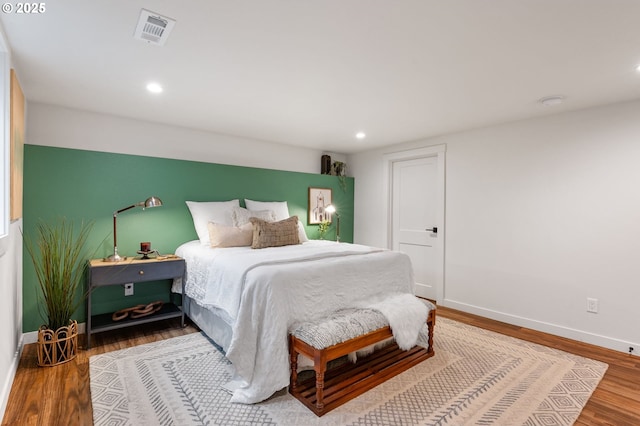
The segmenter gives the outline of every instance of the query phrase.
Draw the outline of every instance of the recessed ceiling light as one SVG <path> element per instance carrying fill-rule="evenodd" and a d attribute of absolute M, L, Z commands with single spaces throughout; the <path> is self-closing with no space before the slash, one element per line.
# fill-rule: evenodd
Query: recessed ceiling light
<path fill-rule="evenodd" d="M 366 136 L 367 135 L 363 132 L 358 132 L 355 136 L 356 138 L 361 140 L 365 138 Z"/>
<path fill-rule="evenodd" d="M 636 66 L 636 71 L 639 72 L 640 72 L 640 64 Z"/>
<path fill-rule="evenodd" d="M 564 96 L 556 95 L 552 96 L 550 96 L 542 98 L 538 101 L 543 105 L 546 106 L 554 106 L 563 103 L 564 99 L 565 99 Z"/>
<path fill-rule="evenodd" d="M 148 83 L 146 87 L 149 92 L 154 93 L 159 93 L 163 92 L 163 89 L 161 85 L 157 83 L 153 82 L 149 83 Z"/>

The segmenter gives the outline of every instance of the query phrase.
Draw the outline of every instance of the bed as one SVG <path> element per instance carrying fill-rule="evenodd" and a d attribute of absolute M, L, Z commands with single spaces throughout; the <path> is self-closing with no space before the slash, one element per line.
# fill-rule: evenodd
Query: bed
<path fill-rule="evenodd" d="M 202 238 L 181 245 L 175 252 L 186 260 L 185 293 L 185 310 L 189 317 L 217 344 L 222 347 L 232 364 L 234 378 L 226 387 L 233 393 L 232 402 L 255 403 L 266 399 L 289 384 L 288 332 L 300 322 L 321 317 L 342 308 L 370 306 L 393 295 L 413 294 L 413 280 L 410 259 L 403 253 L 360 245 L 318 240 L 309 240 L 296 244 L 256 249 L 246 246 L 211 248 L 212 240 L 203 243 Z M 281 211 L 281 217 L 289 214 Z"/>

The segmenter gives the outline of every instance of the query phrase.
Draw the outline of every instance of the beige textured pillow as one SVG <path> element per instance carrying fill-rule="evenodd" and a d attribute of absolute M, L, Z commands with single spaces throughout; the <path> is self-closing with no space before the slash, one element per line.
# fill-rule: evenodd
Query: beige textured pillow
<path fill-rule="evenodd" d="M 249 218 L 253 226 L 253 238 L 251 247 L 255 249 L 261 248 L 300 244 L 298 222 L 297 215 L 277 222 L 269 222 L 256 218 Z"/>
<path fill-rule="evenodd" d="M 210 244 L 212 248 L 248 246 L 252 245 L 253 235 L 253 227 L 251 223 L 248 223 L 240 227 L 227 226 L 218 224 L 213 222 L 209 222 L 208 225 Z"/>

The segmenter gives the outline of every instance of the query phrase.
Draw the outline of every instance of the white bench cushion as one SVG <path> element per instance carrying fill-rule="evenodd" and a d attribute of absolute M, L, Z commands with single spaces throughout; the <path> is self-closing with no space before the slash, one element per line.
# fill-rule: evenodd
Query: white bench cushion
<path fill-rule="evenodd" d="M 358 309 L 346 309 L 337 311 L 319 321 L 313 322 L 306 322 L 299 325 L 291 334 L 298 339 L 303 341 L 316 349 L 323 349 L 355 338 L 389 325 L 388 321 L 383 314 L 376 310 L 365 308 Z"/>

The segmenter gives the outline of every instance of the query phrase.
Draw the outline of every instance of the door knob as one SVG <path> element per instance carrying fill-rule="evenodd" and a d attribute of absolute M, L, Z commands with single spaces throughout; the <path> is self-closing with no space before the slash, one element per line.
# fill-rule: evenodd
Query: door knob
<path fill-rule="evenodd" d="M 436 227 L 432 227 L 434 228 L 429 228 L 425 229 L 425 231 L 429 231 L 437 234 L 438 230 L 438 228 Z"/>

